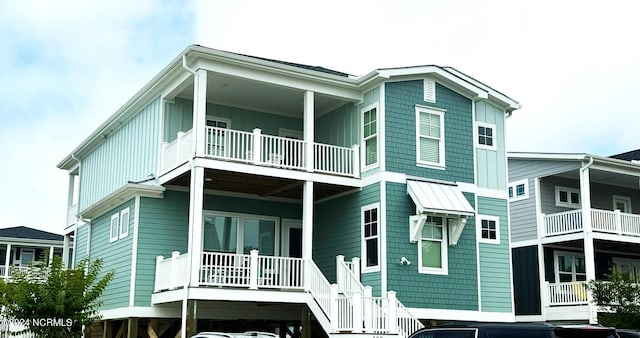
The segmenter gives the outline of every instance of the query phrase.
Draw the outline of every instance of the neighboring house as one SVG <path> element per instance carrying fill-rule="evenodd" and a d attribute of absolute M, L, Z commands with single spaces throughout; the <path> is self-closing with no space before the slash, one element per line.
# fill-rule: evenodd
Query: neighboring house
<path fill-rule="evenodd" d="M 115 277 L 103 294 L 102 323 L 98 330 L 106 336 L 118 333 L 174 336 L 178 331 L 229 330 L 275 330 L 297 338 L 301 332 L 333 336 L 348 333 L 404 337 L 423 325 L 419 321 L 460 319 L 514 321 L 511 284 L 505 140 L 505 118 L 520 105 L 505 95 L 450 67 L 428 66 L 379 69 L 361 77 L 315 67 L 231 53 L 191 45 L 57 165 L 70 173 L 68 236 L 75 235 L 74 260 L 103 258 L 105 271 L 115 271 Z"/>
<path fill-rule="evenodd" d="M 0 264 L 0 277 L 5 278 L 10 277 L 12 269 L 23 269 L 34 263 L 51 261 L 54 255 L 62 255 L 63 251 L 63 236 L 61 235 L 23 226 L 13 227 L 0 229 L 0 259 L 2 260 Z"/>
<path fill-rule="evenodd" d="M 516 319 L 526 321 L 535 320 L 597 322 L 597 308 L 589 302 L 591 298 L 586 285 L 587 281 L 595 279 L 601 280 L 616 267 L 627 270 L 636 275 L 640 274 L 640 194 L 639 186 L 640 165 L 629 161 L 585 154 L 538 153 L 509 153 L 509 188 Z"/>

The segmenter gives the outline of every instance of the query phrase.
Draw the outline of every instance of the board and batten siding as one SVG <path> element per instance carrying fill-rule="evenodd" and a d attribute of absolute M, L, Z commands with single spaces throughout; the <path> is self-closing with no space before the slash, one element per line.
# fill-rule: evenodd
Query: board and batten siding
<path fill-rule="evenodd" d="M 453 246 L 447 246 L 448 254 L 448 275 L 424 274 L 418 273 L 419 262 L 418 257 L 419 244 L 409 242 L 409 216 L 415 214 L 415 204 L 407 193 L 407 185 L 403 184 L 387 182 L 386 210 L 387 220 L 387 271 L 388 289 L 396 291 L 398 299 L 407 307 L 418 308 L 462 310 L 478 311 L 478 280 L 475 217 L 469 217 L 457 245 Z M 475 203 L 475 195 L 468 193 L 464 193 L 465 197 L 473 207 Z M 412 265 L 403 265 L 399 264 L 401 257 L 406 257 Z"/>
<path fill-rule="evenodd" d="M 590 182 L 591 198 L 591 204 L 592 208 L 607 210 L 613 210 L 613 195 L 619 196 L 628 197 L 631 199 L 631 211 L 636 214 L 640 214 L 640 191 L 637 187 L 627 188 L 614 185 L 605 185 L 605 184 Z"/>
<path fill-rule="evenodd" d="M 189 215 L 189 194 L 184 192 L 166 191 L 162 199 L 142 197 L 140 199 L 140 209 L 138 233 L 138 244 L 134 306 L 151 306 L 151 295 L 154 290 L 156 257 L 160 255 L 169 258 L 174 250 L 182 254 L 187 252 L 188 245 Z"/>
<path fill-rule="evenodd" d="M 436 82 L 436 103 L 424 102 L 424 87 L 422 79 L 413 81 L 389 82 L 385 83 L 385 101 L 386 171 L 406 173 L 410 175 L 454 182 L 474 183 L 474 151 L 472 107 L 472 101 L 456 92 Z M 416 105 L 427 106 L 445 110 L 444 116 L 445 170 L 417 166 L 416 149 Z"/>
<path fill-rule="evenodd" d="M 476 146 L 477 168 L 477 183 L 478 187 L 505 191 L 507 182 L 505 136 L 505 112 L 486 102 L 482 101 L 475 103 L 475 107 L 476 121 L 495 125 L 494 136 L 493 140 L 496 147 L 495 150 Z"/>
<path fill-rule="evenodd" d="M 360 122 L 359 113 L 351 102 L 335 109 L 316 120 L 315 125 L 315 138 L 317 142 L 345 147 L 350 147 L 360 143 Z"/>
<path fill-rule="evenodd" d="M 528 190 L 529 194 L 527 199 L 510 202 L 511 234 L 511 239 L 512 243 L 529 240 L 533 240 L 538 238 L 536 206 L 537 193 L 535 189 L 535 178 L 542 177 L 562 172 L 579 169 L 580 165 L 580 161 L 549 161 L 508 158 L 509 183 L 525 179 L 527 179 L 528 185 Z M 548 198 L 547 194 L 542 197 Z M 551 198 L 554 197 L 552 192 Z"/>
<path fill-rule="evenodd" d="M 490 198 L 486 197 L 478 196 L 477 212 L 479 216 L 491 216 L 498 217 L 499 221 L 499 231 L 500 243 L 498 244 L 479 242 L 479 258 L 481 301 L 481 311 L 486 312 L 511 312 L 513 308 L 512 305 L 511 290 L 510 249 L 508 232 L 507 201 L 503 199 Z"/>
<path fill-rule="evenodd" d="M 79 210 L 82 211 L 118 189 L 128 182 L 142 180 L 156 174 L 158 163 L 161 104 L 161 100 L 157 98 L 150 103 L 131 119 L 107 136 L 104 141 L 83 158 L 81 158 L 81 167 L 79 192 Z"/>
<path fill-rule="evenodd" d="M 129 300 L 131 276 L 132 252 L 133 243 L 134 221 L 137 216 L 135 213 L 135 198 L 134 198 L 110 210 L 92 221 L 90 243 L 91 241 L 90 257 L 92 261 L 99 258 L 103 260 L 103 264 L 100 276 L 112 270 L 115 274 L 114 277 L 105 289 L 101 297 L 103 304 L 99 310 L 104 310 L 128 306 Z M 128 236 L 123 238 L 110 242 L 110 227 L 112 215 L 117 214 L 129 207 L 129 227 Z"/>
<path fill-rule="evenodd" d="M 354 257 L 361 257 L 361 207 L 371 204 L 380 202 L 380 187 L 378 183 L 368 186 L 359 191 L 338 197 L 316 204 L 314 214 L 315 214 L 313 234 L 313 260 L 331 283 L 336 282 L 336 255 L 344 255 L 345 261 L 349 261 Z M 380 295 L 380 272 L 375 272 L 361 274 L 361 282 L 365 285 L 371 286 L 375 295 Z"/>

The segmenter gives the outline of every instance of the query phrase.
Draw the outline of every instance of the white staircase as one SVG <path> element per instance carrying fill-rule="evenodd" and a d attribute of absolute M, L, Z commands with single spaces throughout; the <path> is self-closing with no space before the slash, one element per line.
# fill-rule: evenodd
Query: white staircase
<path fill-rule="evenodd" d="M 306 278 L 309 293 L 314 298 L 309 307 L 330 337 L 341 336 L 347 334 L 356 334 L 361 335 L 374 334 L 378 337 L 384 335 L 406 338 L 412 333 L 424 327 L 397 299 L 394 291 L 388 291 L 386 297 L 373 297 L 371 287 L 362 285 L 359 279 L 359 259 L 355 258 L 350 262 L 344 262 L 344 256 L 337 256 L 337 284 L 329 283 L 313 261 L 309 261 Z"/>

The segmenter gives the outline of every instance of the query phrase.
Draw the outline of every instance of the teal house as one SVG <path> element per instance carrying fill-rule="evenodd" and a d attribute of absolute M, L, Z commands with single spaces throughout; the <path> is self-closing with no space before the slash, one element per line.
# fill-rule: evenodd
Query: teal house
<path fill-rule="evenodd" d="M 514 321 L 509 230 L 505 120 L 520 105 L 514 100 L 454 68 L 429 65 L 375 70 L 361 77 L 324 68 L 243 55 L 192 45 L 179 55 L 57 165 L 69 173 L 69 210 L 65 236 L 74 238 L 70 265 L 84 258 L 104 260 L 104 271 L 115 271 L 115 277 L 102 296 L 102 322 L 92 328 L 92 334 L 110 336 L 187 337 L 199 331 L 271 331 L 283 337 L 318 336 L 405 337 L 425 325 L 449 320 Z"/>

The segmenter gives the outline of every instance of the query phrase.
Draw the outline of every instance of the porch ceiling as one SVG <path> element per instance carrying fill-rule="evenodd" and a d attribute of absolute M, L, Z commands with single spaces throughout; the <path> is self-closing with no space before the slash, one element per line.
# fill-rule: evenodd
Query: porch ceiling
<path fill-rule="evenodd" d="M 223 75 L 209 72 L 207 80 L 207 102 L 282 115 L 301 118 L 304 107 L 303 103 L 304 91 L 300 89 L 278 86 L 262 82 Z M 330 96 L 316 93 L 314 97 L 316 117 L 324 114 L 348 102 L 348 101 Z M 191 82 L 178 96 L 189 99 L 193 99 L 193 85 Z"/>
<path fill-rule="evenodd" d="M 270 197 L 287 198 L 301 200 L 303 192 L 303 182 L 298 180 L 257 175 L 219 170 L 205 169 L 205 177 L 204 190 L 211 190 L 255 195 L 261 197 Z M 316 182 L 314 185 L 314 199 L 315 201 L 351 190 L 354 187 L 348 187 Z M 167 185 L 171 185 L 185 187 L 189 187 L 190 183 L 190 171 L 168 182 Z"/>

